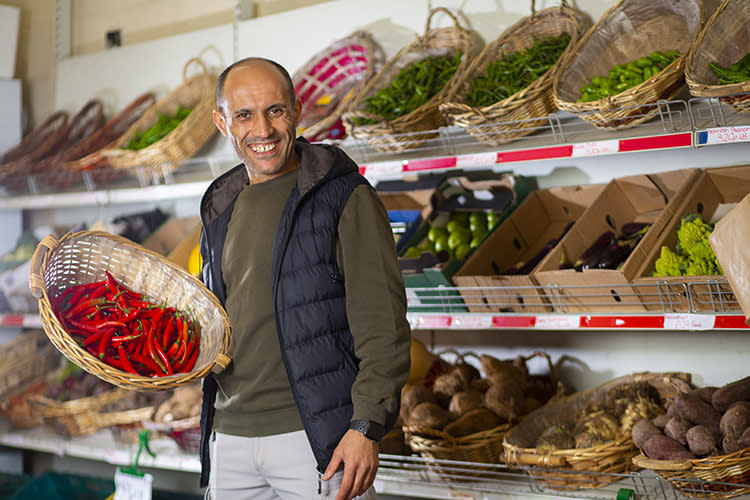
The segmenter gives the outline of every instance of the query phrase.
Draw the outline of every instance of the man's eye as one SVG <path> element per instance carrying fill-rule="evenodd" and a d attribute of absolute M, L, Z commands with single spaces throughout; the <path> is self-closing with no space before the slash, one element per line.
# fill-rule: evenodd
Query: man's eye
<path fill-rule="evenodd" d="M 246 112 L 242 112 L 237 114 L 237 118 L 244 119 L 249 117 L 250 115 L 250 114 Z"/>
<path fill-rule="evenodd" d="M 282 114 L 282 109 L 280 108 L 273 108 L 269 110 L 269 115 L 272 116 L 278 116 Z"/>

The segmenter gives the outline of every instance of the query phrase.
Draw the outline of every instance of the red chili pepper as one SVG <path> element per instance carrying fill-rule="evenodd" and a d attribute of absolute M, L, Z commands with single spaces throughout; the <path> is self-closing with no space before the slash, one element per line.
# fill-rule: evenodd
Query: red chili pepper
<path fill-rule="evenodd" d="M 107 321 L 97 324 L 95 328 L 99 329 L 111 327 L 123 328 L 123 329 L 127 328 L 126 324 L 120 321 L 112 320 L 108 321 Z"/>
<path fill-rule="evenodd" d="M 140 354 L 136 353 L 130 353 L 130 360 L 148 368 L 148 371 L 144 372 L 138 372 L 142 375 L 149 375 L 158 376 L 160 372 L 159 367 L 150 359 Z"/>
<path fill-rule="evenodd" d="M 65 321 L 66 325 L 69 325 L 69 329 L 70 333 L 75 333 L 71 330 L 75 329 L 80 330 L 89 334 L 94 334 L 98 332 L 97 328 L 93 325 L 88 324 L 72 319 L 66 319 Z"/>
<path fill-rule="evenodd" d="M 185 362 L 178 363 L 178 367 L 174 370 L 182 373 L 190 371 L 193 367 L 197 358 L 198 354 L 198 350 L 195 346 L 194 342 L 190 341 L 187 346 L 186 351 L 190 354 L 185 358 Z"/>
<path fill-rule="evenodd" d="M 114 329 L 110 328 L 111 329 L 104 329 L 101 337 L 99 341 L 97 353 L 99 359 L 103 359 L 108 342 L 113 333 Z"/>
<path fill-rule="evenodd" d="M 66 314 L 68 317 L 77 318 L 83 311 L 101 304 L 104 302 L 104 298 L 100 297 L 90 299 L 82 302 L 75 306 Z"/>
<path fill-rule="evenodd" d="M 130 362 L 124 348 L 121 344 L 117 349 L 122 366 L 126 372 L 138 375 L 138 372 L 134 368 Z"/>
<path fill-rule="evenodd" d="M 166 368 L 162 365 L 160 360 L 154 349 L 153 334 L 153 324 L 146 333 L 146 346 L 148 357 L 154 361 L 160 368 L 163 373 L 166 373 Z"/>
<path fill-rule="evenodd" d="M 161 337 L 162 345 L 162 350 L 167 351 L 169 343 L 171 333 L 173 332 L 175 325 L 175 317 L 170 315 Z"/>
<path fill-rule="evenodd" d="M 118 285 L 116 281 L 109 271 L 105 270 L 106 280 L 106 282 L 107 286 L 112 294 L 117 294 L 118 292 Z"/>
<path fill-rule="evenodd" d="M 129 334 L 131 335 L 113 336 L 110 340 L 114 348 L 117 348 L 122 345 L 138 339 L 142 337 L 142 334 L 136 334 L 138 335 Z"/>
<path fill-rule="evenodd" d="M 105 354 L 103 353 L 100 357 L 101 360 L 107 364 L 113 367 L 118 369 L 123 370 L 123 368 L 120 360 L 109 355 L 110 354 Z"/>
<path fill-rule="evenodd" d="M 152 338 L 153 346 L 154 350 L 166 369 L 166 374 L 172 375 L 173 371 L 171 366 L 165 354 L 162 350 L 157 340 L 153 336 Z"/>
<path fill-rule="evenodd" d="M 190 372 L 193 368 L 196 362 L 197 358 L 199 354 L 199 349 L 195 348 L 194 348 L 190 357 L 187 363 L 183 368 L 183 372 Z"/>

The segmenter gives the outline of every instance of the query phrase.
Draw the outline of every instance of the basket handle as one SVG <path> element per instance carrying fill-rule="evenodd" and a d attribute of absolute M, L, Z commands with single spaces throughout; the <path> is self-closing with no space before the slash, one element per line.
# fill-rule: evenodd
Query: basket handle
<path fill-rule="evenodd" d="M 48 235 L 38 244 L 30 260 L 30 271 L 29 282 L 32 295 L 37 299 L 43 298 L 43 290 L 45 286 L 44 278 L 41 274 L 41 269 L 42 263 L 48 252 L 57 248 L 59 244 L 53 235 Z"/>
<path fill-rule="evenodd" d="M 635 466 L 646 468 L 657 471 L 662 471 L 666 470 L 673 471 L 682 471 L 691 469 L 693 465 L 690 460 L 680 461 L 672 461 L 651 459 L 642 454 L 632 456 L 631 460 Z"/>
<path fill-rule="evenodd" d="M 212 368 L 212 372 L 216 374 L 220 373 L 226 369 L 231 362 L 231 358 L 222 353 L 217 353 L 214 359 L 214 364 Z"/>
<path fill-rule="evenodd" d="M 457 18 L 451 11 L 444 7 L 437 7 L 432 9 L 429 14 L 427 19 L 425 31 L 426 32 L 430 31 L 431 22 L 433 17 L 436 13 L 441 11 L 450 17 L 453 21 L 457 28 L 462 28 Z"/>
<path fill-rule="evenodd" d="M 208 74 L 208 70 L 206 66 L 201 59 L 197 57 L 193 57 L 187 61 L 183 69 L 183 81 L 188 81 L 187 73 L 188 67 L 193 63 L 197 64 L 201 67 L 203 74 Z"/>
<path fill-rule="evenodd" d="M 536 9 L 535 6 L 536 0 L 531 0 L 531 13 L 530 18 L 534 18 L 536 13 Z M 569 7 L 567 1 L 568 0 L 561 0 L 560 5 L 560 10 L 563 11 L 564 9 Z"/>
<path fill-rule="evenodd" d="M 512 453 L 512 462 L 519 465 L 525 465 L 540 466 L 548 468 L 563 467 L 568 465 L 567 460 L 564 456 L 547 454 L 541 455 L 530 453 Z"/>

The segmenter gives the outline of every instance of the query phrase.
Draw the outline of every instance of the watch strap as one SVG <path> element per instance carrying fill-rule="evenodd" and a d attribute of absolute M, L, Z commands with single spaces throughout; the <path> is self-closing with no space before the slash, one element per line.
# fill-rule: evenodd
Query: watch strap
<path fill-rule="evenodd" d="M 349 428 L 360 432 L 373 441 L 378 441 L 382 439 L 385 433 L 383 426 L 375 422 L 355 419 L 351 421 Z"/>

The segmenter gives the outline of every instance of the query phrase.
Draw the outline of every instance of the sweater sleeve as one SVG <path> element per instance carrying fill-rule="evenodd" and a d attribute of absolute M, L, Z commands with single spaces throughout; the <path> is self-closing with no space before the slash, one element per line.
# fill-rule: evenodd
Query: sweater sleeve
<path fill-rule="evenodd" d="M 353 419 L 368 420 L 384 425 L 387 413 L 396 411 L 400 402 L 401 390 L 408 379 L 410 367 L 410 350 L 411 340 L 410 327 L 406 317 L 406 298 L 403 279 L 397 260 L 394 240 L 386 209 L 372 187 L 362 184 L 356 188 L 348 199 L 339 222 L 337 254 L 340 269 L 344 275 L 348 321 L 354 340 L 355 353 L 360 360 L 359 373 L 352 387 Z"/>

